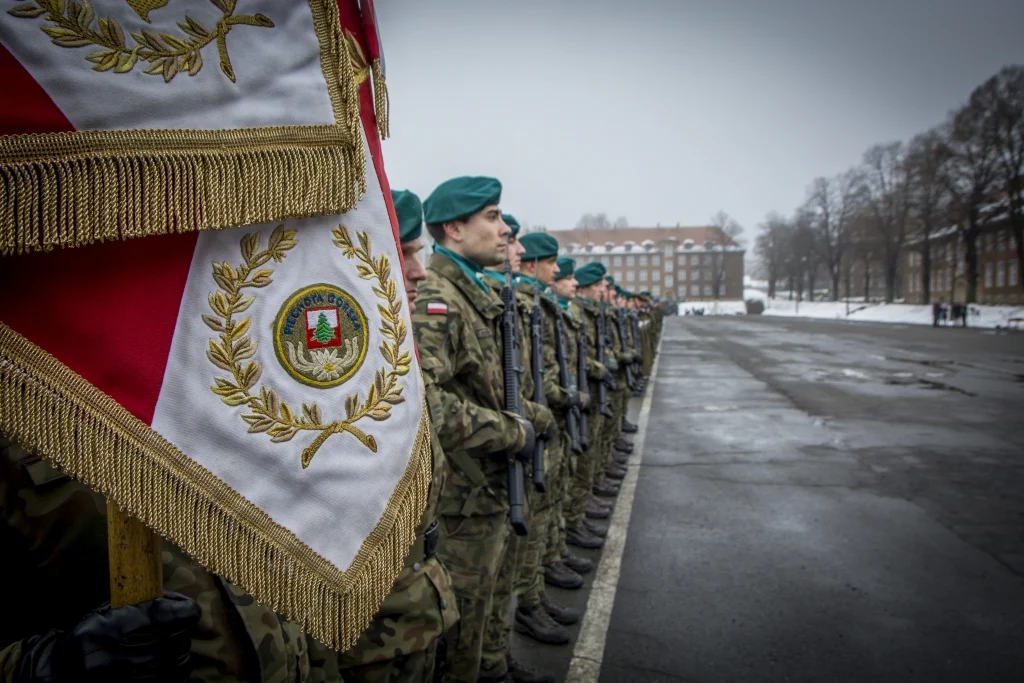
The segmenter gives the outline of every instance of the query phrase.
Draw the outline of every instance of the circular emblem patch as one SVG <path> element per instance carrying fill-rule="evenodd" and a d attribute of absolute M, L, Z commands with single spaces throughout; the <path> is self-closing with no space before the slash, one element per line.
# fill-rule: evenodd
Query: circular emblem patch
<path fill-rule="evenodd" d="M 336 286 L 321 283 L 306 287 L 294 293 L 279 310 L 274 325 L 274 344 L 277 358 L 288 374 L 298 381 L 309 386 L 326 389 L 340 385 L 352 376 L 364 361 L 368 346 L 368 330 L 365 314 L 353 297 Z"/>

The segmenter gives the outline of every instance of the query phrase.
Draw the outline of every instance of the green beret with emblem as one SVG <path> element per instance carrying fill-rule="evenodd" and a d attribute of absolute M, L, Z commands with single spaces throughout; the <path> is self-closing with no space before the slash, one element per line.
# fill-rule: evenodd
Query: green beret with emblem
<path fill-rule="evenodd" d="M 468 217 L 490 205 L 497 205 L 500 201 L 502 186 L 498 179 L 487 177 L 463 176 L 448 180 L 437 187 L 423 203 L 424 219 L 428 224 L 440 224 Z"/>
<path fill-rule="evenodd" d="M 615 280 L 613 276 L 609 274 L 605 274 L 604 278 L 608 284 L 614 286 L 615 284 Z"/>
<path fill-rule="evenodd" d="M 503 221 L 511 230 L 511 235 L 514 239 L 518 234 L 521 228 L 520 225 L 513 215 L 502 212 L 501 217 Z"/>
<path fill-rule="evenodd" d="M 598 262 L 593 262 L 583 265 L 575 270 L 575 277 L 580 287 L 586 287 L 594 284 L 598 282 L 605 276 L 606 270 L 604 265 Z"/>
<path fill-rule="evenodd" d="M 410 190 L 392 190 L 392 198 L 399 226 L 400 242 L 404 244 L 416 240 L 421 236 L 423 219 L 421 199 Z"/>
<path fill-rule="evenodd" d="M 519 240 L 521 245 L 525 248 L 525 252 L 522 257 L 522 261 L 530 261 L 539 260 L 557 257 L 558 253 L 558 241 L 552 236 L 546 233 L 540 232 L 526 234 Z"/>
<path fill-rule="evenodd" d="M 575 260 L 564 256 L 557 259 L 558 271 L 554 279 L 557 281 L 573 275 L 575 268 Z"/>

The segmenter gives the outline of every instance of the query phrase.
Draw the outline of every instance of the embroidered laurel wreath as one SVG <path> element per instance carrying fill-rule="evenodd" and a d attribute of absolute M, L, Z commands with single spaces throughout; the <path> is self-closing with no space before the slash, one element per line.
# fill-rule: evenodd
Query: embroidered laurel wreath
<path fill-rule="evenodd" d="M 357 391 L 345 398 L 345 418 L 326 423 L 316 402 L 302 403 L 300 412 L 295 410 L 272 387 L 261 385 L 258 392 L 254 390 L 262 374 L 262 365 L 253 359 L 258 347 L 248 336 L 252 316 L 236 317 L 250 308 L 256 297 L 244 294 L 242 290 L 264 288 L 272 282 L 273 268 L 262 267 L 273 261 L 280 264 L 297 244 L 296 230 L 286 230 L 280 224 L 271 232 L 266 249 L 261 250 L 260 233 L 249 233 L 241 239 L 242 264 L 236 268 L 225 262 L 213 263 L 213 278 L 220 289 L 209 294 L 208 301 L 214 315 L 202 315 L 204 322 L 219 335 L 219 341 L 210 339 L 207 358 L 218 368 L 230 374 L 230 378 L 216 375 L 211 390 L 230 406 L 246 405 L 251 411 L 242 415 L 250 433 L 265 433 L 276 443 L 289 441 L 300 431 L 319 432 L 312 443 L 302 451 L 301 466 L 306 468 L 318 450 L 331 435 L 346 432 L 353 435 L 372 452 L 377 452 L 377 442 L 355 425 L 365 418 L 377 421 L 389 419 L 391 407 L 405 401 L 399 379 L 411 370 L 411 354 L 401 347 L 407 337 L 407 327 L 401 315 L 402 299 L 391 273 L 391 264 L 386 254 L 372 255 L 368 233 L 357 232 L 358 245 L 353 244 L 347 229 L 341 225 L 332 230 L 333 242 L 347 258 L 358 259 L 357 272 L 362 280 L 374 280 L 373 291 L 380 301 L 378 308 L 382 321 L 378 331 L 384 340 L 379 347 L 385 366 L 377 370 L 364 402 Z"/>

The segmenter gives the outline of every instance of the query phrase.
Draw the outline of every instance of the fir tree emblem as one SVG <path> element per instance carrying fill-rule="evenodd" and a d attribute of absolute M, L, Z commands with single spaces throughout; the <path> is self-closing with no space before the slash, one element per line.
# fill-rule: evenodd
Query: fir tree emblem
<path fill-rule="evenodd" d="M 327 344 L 333 339 L 335 334 L 334 330 L 331 326 L 325 313 L 321 312 L 318 317 L 315 329 L 312 336 L 314 340 L 323 345 Z"/>

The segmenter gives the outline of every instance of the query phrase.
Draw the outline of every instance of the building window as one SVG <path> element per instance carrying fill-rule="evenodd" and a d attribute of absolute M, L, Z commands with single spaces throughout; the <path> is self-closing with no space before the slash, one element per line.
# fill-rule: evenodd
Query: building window
<path fill-rule="evenodd" d="M 687 257 L 685 254 L 681 254 L 677 256 L 677 261 L 680 266 L 685 266 L 687 263 Z"/>
<path fill-rule="evenodd" d="M 658 270 L 653 270 L 652 273 L 652 281 L 657 282 L 659 282 L 661 278 L 661 272 Z"/>
<path fill-rule="evenodd" d="M 672 261 L 667 259 L 664 264 L 664 269 L 665 273 L 672 272 L 673 266 L 673 265 Z"/>
<path fill-rule="evenodd" d="M 652 294 L 657 297 L 661 295 L 661 290 L 660 286 L 656 285 L 655 284 L 652 288 Z"/>
<path fill-rule="evenodd" d="M 694 270 L 690 271 L 690 280 L 695 281 L 699 280 L 700 272 L 699 270 Z"/>
<path fill-rule="evenodd" d="M 1000 230 L 998 233 L 998 251 L 1002 252 L 1006 250 L 1006 243 L 1007 243 L 1005 230 Z"/>
<path fill-rule="evenodd" d="M 702 261 L 704 265 L 710 265 L 711 263 L 711 256 L 706 254 L 702 257 Z"/>
<path fill-rule="evenodd" d="M 1015 261 L 1011 261 L 1008 265 L 1008 286 L 1014 287 L 1018 285 L 1018 263 Z"/>
<path fill-rule="evenodd" d="M 648 264 L 648 257 L 645 255 L 643 255 L 639 257 L 639 265 L 642 266 L 647 266 Z"/>
<path fill-rule="evenodd" d="M 704 280 L 706 281 L 710 281 L 711 279 L 711 271 L 709 270 L 704 270 L 703 274 L 704 276 Z"/>
<path fill-rule="evenodd" d="M 1006 282 L 1006 264 L 1003 260 L 997 263 L 996 280 L 996 286 L 1001 288 L 1005 286 Z"/>
<path fill-rule="evenodd" d="M 991 252 L 993 244 L 993 235 L 990 233 L 986 233 L 983 237 L 982 241 L 983 243 L 983 250 L 986 252 Z"/>
<path fill-rule="evenodd" d="M 672 246 L 667 244 L 664 248 L 663 252 L 666 258 L 667 259 L 671 259 L 674 250 Z"/>
<path fill-rule="evenodd" d="M 651 258 L 651 264 L 654 266 L 660 266 L 661 260 L 661 259 L 660 255 L 652 255 Z"/>
<path fill-rule="evenodd" d="M 628 267 L 631 267 L 635 265 L 635 257 L 633 256 L 627 256 L 625 265 Z"/>
<path fill-rule="evenodd" d="M 623 281 L 623 275 L 622 271 L 616 271 L 613 276 L 616 281 L 619 282 Z"/>
<path fill-rule="evenodd" d="M 641 270 L 639 273 L 639 278 L 640 282 L 647 282 L 648 276 L 648 272 L 645 270 Z"/>
<path fill-rule="evenodd" d="M 669 275 L 665 275 L 665 280 L 664 282 L 666 287 L 671 287 L 674 283 L 673 276 Z"/>
<path fill-rule="evenodd" d="M 993 271 L 991 263 L 986 263 L 984 267 L 984 287 L 987 289 L 991 288 L 993 283 Z"/>
<path fill-rule="evenodd" d="M 626 272 L 626 281 L 629 282 L 634 282 L 635 278 L 635 272 L 634 270 L 630 270 Z"/>
<path fill-rule="evenodd" d="M 690 256 L 690 265 L 695 266 L 699 265 L 699 256 L 695 254 Z"/>
<path fill-rule="evenodd" d="M 691 288 L 691 296 L 695 297 L 699 296 L 700 290 L 700 289 L 699 285 L 692 285 Z"/>
<path fill-rule="evenodd" d="M 614 257 L 613 258 L 613 265 L 616 266 L 622 266 L 622 257 L 620 256 L 616 256 Z"/>
<path fill-rule="evenodd" d="M 710 297 L 711 295 L 711 286 L 709 285 L 705 285 L 704 288 L 704 296 L 706 297 Z"/>

